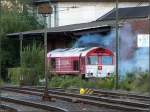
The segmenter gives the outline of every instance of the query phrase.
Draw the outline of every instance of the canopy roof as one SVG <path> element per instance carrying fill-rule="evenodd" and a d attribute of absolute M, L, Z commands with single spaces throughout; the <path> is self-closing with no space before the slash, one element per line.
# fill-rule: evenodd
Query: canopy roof
<path fill-rule="evenodd" d="M 47 34 L 50 35 L 55 35 L 62 34 L 60 35 L 64 34 L 64 35 L 68 33 L 76 33 L 78 34 L 82 32 L 88 31 L 89 32 L 100 32 L 109 31 L 112 25 L 113 27 L 115 24 L 115 22 L 109 21 L 111 22 L 106 21 L 108 22 L 99 21 L 96 21 L 87 23 L 75 24 L 69 25 L 54 27 L 46 29 Z M 21 32 L 19 32 L 7 34 L 8 37 L 15 38 L 19 38 L 19 35 L 22 34 L 24 38 L 30 38 L 34 37 L 34 38 L 38 36 L 39 37 L 43 37 L 44 31 L 46 30 L 42 29 L 40 30 L 36 30 Z M 49 38 L 51 36 L 47 37 Z"/>

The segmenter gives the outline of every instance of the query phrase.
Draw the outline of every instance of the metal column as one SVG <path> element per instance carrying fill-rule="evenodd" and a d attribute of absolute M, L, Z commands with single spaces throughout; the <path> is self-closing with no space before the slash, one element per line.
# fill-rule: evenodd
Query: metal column
<path fill-rule="evenodd" d="M 56 1 L 54 4 L 54 27 L 58 26 L 59 21 L 58 14 L 58 3 Z"/>
<path fill-rule="evenodd" d="M 46 15 L 42 16 L 44 17 L 44 56 L 45 68 L 44 66 L 45 70 L 44 72 L 45 76 L 45 88 L 43 98 L 43 100 L 47 101 L 51 100 L 51 98 L 48 93 L 48 74 L 47 61 L 47 28 L 46 19 Z"/>
<path fill-rule="evenodd" d="M 149 24 L 149 81 L 150 79 L 150 15 L 148 16 Z M 150 95 L 150 83 L 149 85 L 149 97 Z M 150 105 L 149 107 L 149 112 L 150 110 Z M 149 4 L 149 6 L 150 6 L 150 5 Z"/>
<path fill-rule="evenodd" d="M 22 55 L 23 43 L 23 34 L 21 33 L 19 34 L 20 46 L 20 65 L 22 68 Z"/>
<path fill-rule="evenodd" d="M 116 79 L 115 88 L 118 89 L 119 85 L 118 87 L 119 83 L 119 61 L 118 63 L 119 59 L 119 41 L 118 28 L 119 30 L 118 25 L 118 0 L 116 0 Z"/>
<path fill-rule="evenodd" d="M 44 49 L 45 63 L 45 84 L 46 82 L 45 87 L 47 90 L 48 86 L 48 82 L 47 69 L 47 30 L 46 21 L 46 17 L 44 17 L 45 19 L 44 28 L 45 26 L 44 31 Z"/>
<path fill-rule="evenodd" d="M 2 59 L 1 61 L 2 55 L 1 44 L 1 40 L 2 36 L 1 38 L 2 34 L 1 36 L 2 30 L 2 28 L 0 28 L 0 81 L 1 79 L 1 63 Z M 0 21 L 1 19 L 1 0 L 0 1 Z"/>

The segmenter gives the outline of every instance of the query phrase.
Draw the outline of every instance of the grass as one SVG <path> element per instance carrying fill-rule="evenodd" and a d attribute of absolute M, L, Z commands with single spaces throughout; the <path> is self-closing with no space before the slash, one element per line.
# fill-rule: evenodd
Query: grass
<path fill-rule="evenodd" d="M 88 80 L 83 80 L 79 77 L 71 76 L 64 76 L 66 77 L 60 76 L 54 76 L 49 82 L 48 86 L 51 87 L 71 88 L 87 88 L 104 89 L 114 89 L 115 85 L 115 80 L 114 76 L 111 76 L 111 78 L 100 78 L 90 79 L 87 81 Z M 121 90 L 133 91 L 143 93 L 148 93 L 150 89 L 150 81 L 149 83 L 150 76 L 148 72 L 145 72 L 141 73 L 127 73 L 125 77 L 119 82 L 119 86 Z M 38 82 L 38 78 L 36 74 L 34 76 L 34 71 L 33 71 L 29 69 L 23 68 L 25 69 L 19 68 L 12 68 L 14 69 L 9 69 L 9 75 L 13 84 L 20 84 L 20 74 L 25 75 L 23 76 L 29 77 L 30 80 L 24 80 L 27 81 L 23 83 L 30 83 L 30 85 L 34 85 L 41 84 Z M 1 81 L 0 79 L 0 85 L 4 84 L 3 83 L 2 79 Z"/>
<path fill-rule="evenodd" d="M 12 84 L 17 85 L 37 85 L 38 83 L 39 76 L 37 75 L 34 69 L 23 67 L 20 67 L 16 68 L 9 68 L 8 71 L 8 75 Z"/>
<path fill-rule="evenodd" d="M 21 66 L 19 67 L 13 68 L 9 68 L 8 71 L 8 75 L 10 80 L 12 84 L 21 85 L 37 85 L 39 83 L 39 79 L 44 77 L 44 52 L 41 46 L 36 44 L 34 41 L 33 44 L 28 46 L 24 47 L 22 52 L 21 55 L 22 59 L 21 57 Z"/>
<path fill-rule="evenodd" d="M 149 83 L 150 76 L 148 72 L 145 72 L 136 74 L 132 73 L 128 73 L 124 79 L 120 82 L 120 88 L 128 91 L 133 91 L 143 93 L 148 93 L 150 89 L 150 81 Z"/>
<path fill-rule="evenodd" d="M 105 88 L 110 89 L 114 88 L 114 83 L 112 82 L 114 82 L 113 78 L 109 79 L 92 79 L 88 81 L 84 80 L 83 80 L 80 78 L 79 77 L 67 76 L 63 77 L 57 76 L 55 77 L 53 77 L 49 82 L 49 87 L 54 87 L 69 88 L 83 88 L 81 87 L 86 88 Z"/>
<path fill-rule="evenodd" d="M 3 80 L 0 79 L 0 87 L 2 87 L 4 83 Z"/>
<path fill-rule="evenodd" d="M 108 79 L 105 78 L 101 79 L 92 79 L 87 81 L 82 79 L 78 77 L 68 76 L 62 77 L 58 76 L 54 76 L 49 82 L 49 87 L 53 87 L 70 88 L 87 88 L 104 89 L 114 89 L 115 85 L 115 79 L 116 78 L 112 77 Z M 121 90 L 133 91 L 143 93 L 148 93 L 150 89 L 149 74 L 146 72 L 142 73 L 137 73 L 139 74 L 131 73 L 127 73 L 124 79 L 123 79 L 119 82 L 119 86 Z"/>

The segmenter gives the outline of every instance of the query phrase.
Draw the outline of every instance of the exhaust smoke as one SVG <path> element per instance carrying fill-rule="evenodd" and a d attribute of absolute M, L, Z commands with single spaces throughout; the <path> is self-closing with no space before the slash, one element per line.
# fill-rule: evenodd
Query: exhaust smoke
<path fill-rule="evenodd" d="M 124 24 L 124 26 L 119 29 L 119 36 L 120 40 L 119 45 L 119 71 L 122 76 L 126 74 L 128 72 L 143 72 L 148 70 L 149 60 L 148 62 L 149 56 L 149 49 L 147 48 L 137 48 L 137 37 L 138 33 L 133 31 L 132 26 L 129 24 Z M 102 47 L 107 48 L 111 50 L 115 53 L 115 36 L 116 34 L 115 29 L 112 29 L 106 36 L 98 34 L 90 34 L 82 35 L 76 42 L 73 47 Z"/>

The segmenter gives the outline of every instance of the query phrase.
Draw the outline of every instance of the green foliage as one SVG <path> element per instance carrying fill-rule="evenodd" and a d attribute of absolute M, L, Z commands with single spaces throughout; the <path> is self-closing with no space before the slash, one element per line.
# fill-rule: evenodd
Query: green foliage
<path fill-rule="evenodd" d="M 38 47 L 35 43 L 31 46 L 28 46 L 23 49 L 25 50 L 23 50 L 21 55 L 22 59 L 22 62 L 21 67 L 17 68 L 13 68 L 9 69 L 9 73 L 8 73 L 12 83 L 17 84 L 22 84 L 26 85 L 27 84 L 34 85 L 38 84 L 40 78 L 43 78 L 44 68 L 44 51 L 41 47 L 40 44 Z"/>
<path fill-rule="evenodd" d="M 0 33 L 1 47 L 2 51 L 0 51 L 1 58 L 2 62 L 2 68 L 1 73 L 2 71 L 2 77 L 6 79 L 7 79 L 7 68 L 8 68 L 20 65 L 19 64 L 19 42 L 18 40 L 8 39 L 6 36 L 6 34 L 16 32 L 26 31 L 30 30 L 41 29 L 43 26 L 43 24 L 38 22 L 36 16 L 32 12 L 30 8 L 30 13 L 28 8 L 29 6 L 30 0 L 17 0 L 17 3 L 16 0 L 5 0 L 9 2 L 9 5 L 4 5 L 3 3 L 0 12 L 0 24 L 1 28 L 0 29 Z M 23 11 L 20 9 L 23 9 L 19 6 L 24 6 Z"/>
<path fill-rule="evenodd" d="M 106 79 L 108 78 L 91 79 L 87 81 L 88 80 L 82 80 L 82 79 L 78 77 L 68 76 L 54 76 L 49 82 L 49 87 L 53 87 L 70 88 L 97 88 L 97 89 L 101 88 L 106 89 L 114 89 L 115 80 L 113 79 L 116 79 L 112 76 L 113 77 Z M 126 90 L 129 91 L 134 91 L 143 93 L 143 92 L 145 93 L 149 91 L 150 87 L 149 82 L 149 78 L 150 80 L 148 73 L 138 74 L 128 73 L 124 79 L 119 83 L 120 85 L 120 89 Z"/>
<path fill-rule="evenodd" d="M 38 47 L 35 43 L 31 46 L 29 46 L 25 47 L 22 53 L 22 66 L 25 67 L 29 68 L 33 68 L 38 76 L 43 76 L 44 68 L 44 51 L 40 45 Z"/>
<path fill-rule="evenodd" d="M 132 73 L 128 73 L 125 78 L 121 81 L 120 86 L 121 84 L 121 89 L 124 89 L 130 91 L 135 91 L 143 93 L 144 92 L 148 92 L 150 88 L 149 80 L 150 78 L 148 77 L 150 77 L 149 73 L 145 72 L 145 73 L 136 74 Z"/>
<path fill-rule="evenodd" d="M 115 79 L 114 75 L 107 79 L 108 78 L 91 79 L 90 79 L 87 81 L 82 79 L 78 77 L 66 76 L 65 77 L 57 76 L 53 77 L 49 82 L 49 87 L 54 87 L 71 88 L 82 88 L 80 87 L 87 88 L 97 88 L 110 89 L 114 89 L 115 85 Z M 149 81 L 150 77 L 149 73 L 145 72 L 146 73 L 141 73 L 137 74 L 133 73 L 127 73 L 124 79 L 121 80 L 119 84 L 120 88 L 120 89 L 130 91 L 132 91 L 144 93 L 148 93 L 150 88 L 150 83 Z"/>
<path fill-rule="evenodd" d="M 0 80 L 0 87 L 2 87 L 4 83 L 3 80 Z"/>
<path fill-rule="evenodd" d="M 78 77 L 66 76 L 64 77 L 56 76 L 52 78 L 49 82 L 49 87 L 55 87 L 70 88 L 82 88 L 80 87 L 89 88 L 103 88 L 110 89 L 114 88 L 114 78 L 112 77 L 108 79 L 105 78 L 103 79 L 98 78 L 100 79 L 93 79 L 86 81 L 87 80 L 82 80 L 82 79 Z"/>
<path fill-rule="evenodd" d="M 96 83 L 99 83 L 97 85 L 98 87 L 96 88 L 101 88 L 112 89 L 116 86 L 114 86 L 115 82 L 114 77 L 111 77 L 107 79 L 106 78 L 102 79 Z"/>
<path fill-rule="evenodd" d="M 150 77 L 149 73 L 142 73 L 144 74 L 140 74 L 136 77 L 136 81 L 135 79 L 133 83 L 135 86 L 134 90 L 136 91 L 143 92 L 149 92 L 150 88 L 150 82 L 149 81 Z"/>
<path fill-rule="evenodd" d="M 8 74 L 11 80 L 12 84 L 16 84 L 19 85 L 17 84 L 22 85 L 36 85 L 38 82 L 39 77 L 35 74 L 35 70 L 33 69 L 22 67 L 23 68 L 17 67 L 19 68 L 9 68 L 8 72 L 9 70 Z"/>
<path fill-rule="evenodd" d="M 125 77 L 121 82 L 120 86 L 121 88 L 129 91 L 133 89 L 135 85 L 133 85 L 133 81 L 135 80 L 136 76 L 135 74 L 131 73 L 127 73 Z"/>

